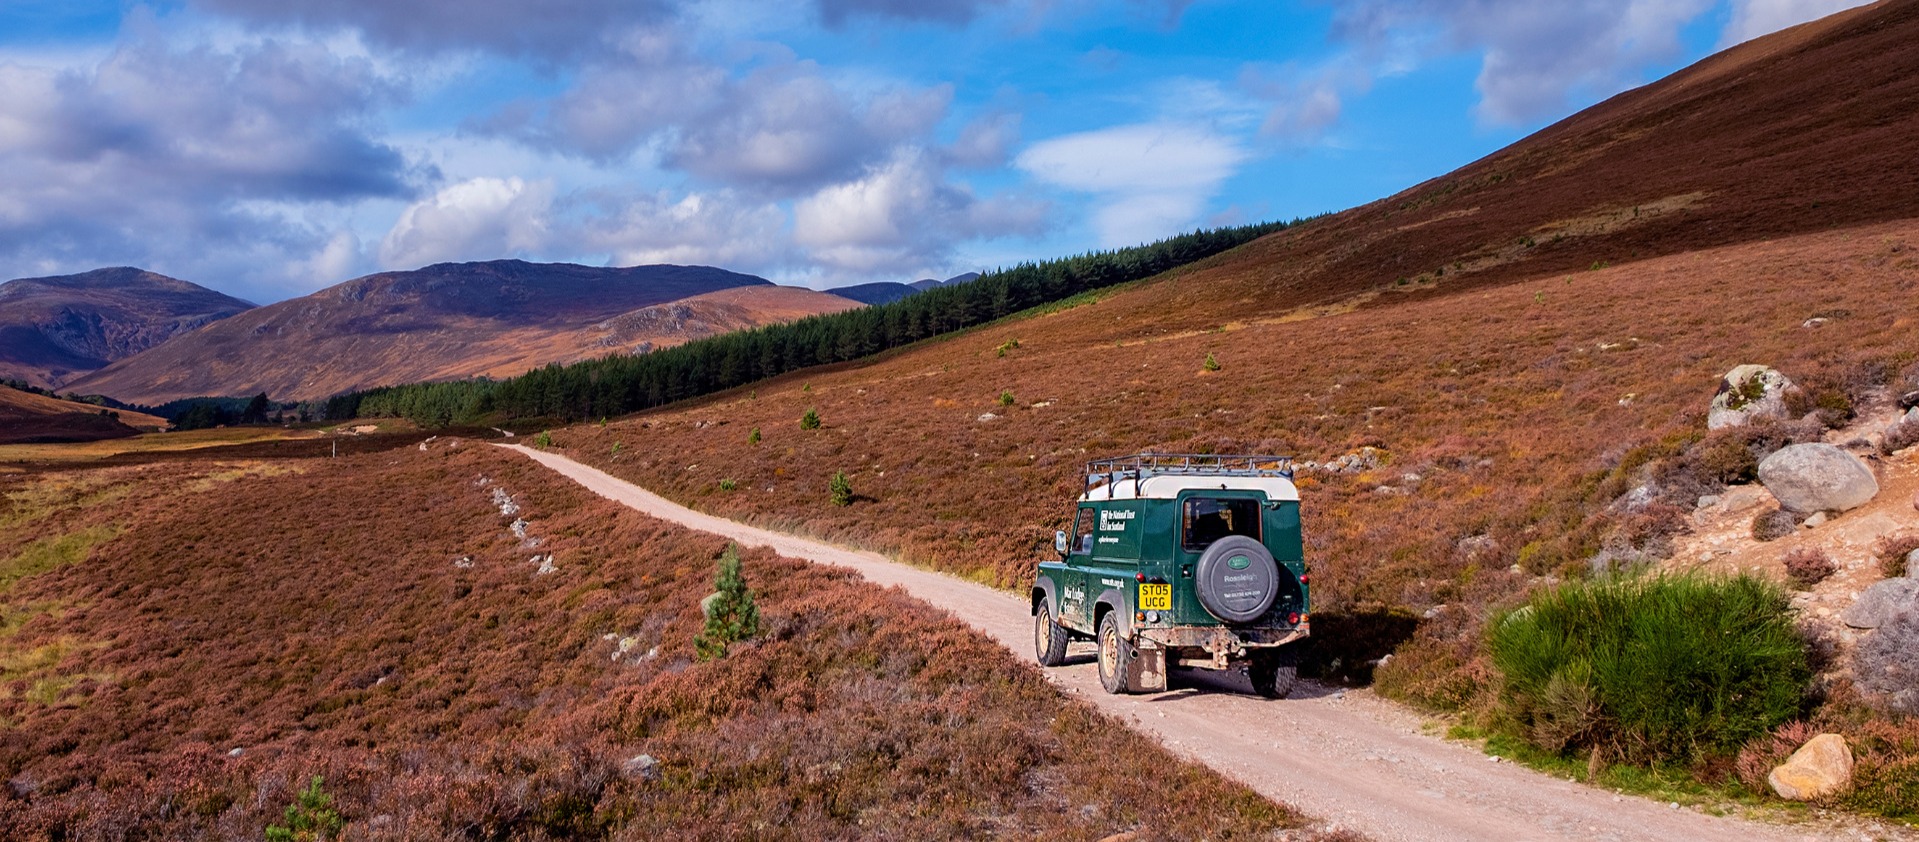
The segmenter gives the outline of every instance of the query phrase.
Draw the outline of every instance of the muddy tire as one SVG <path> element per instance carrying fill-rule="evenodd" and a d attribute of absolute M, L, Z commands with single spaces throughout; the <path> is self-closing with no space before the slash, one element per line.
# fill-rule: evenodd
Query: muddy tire
<path fill-rule="evenodd" d="M 1050 600 L 1043 597 L 1036 612 L 1034 639 L 1037 662 L 1042 666 L 1053 667 L 1063 664 L 1066 656 L 1068 637 L 1067 631 L 1056 622 Z"/>
<path fill-rule="evenodd" d="M 1107 692 L 1113 694 L 1124 694 L 1129 692 L 1126 678 L 1131 660 L 1131 646 L 1120 637 L 1117 613 L 1109 612 L 1101 620 L 1097 633 L 1098 651 L 1098 667 L 1100 682 Z"/>
<path fill-rule="evenodd" d="M 1297 671 L 1296 660 L 1288 654 L 1270 653 L 1255 658 L 1248 666 L 1248 676 L 1255 692 L 1264 697 L 1274 699 L 1286 698 L 1293 690 L 1297 681 Z"/>

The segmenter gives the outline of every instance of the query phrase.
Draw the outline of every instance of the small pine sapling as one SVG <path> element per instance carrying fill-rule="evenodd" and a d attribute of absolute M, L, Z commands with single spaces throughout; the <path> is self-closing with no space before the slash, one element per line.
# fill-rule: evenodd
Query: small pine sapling
<path fill-rule="evenodd" d="M 542 448 L 549 448 L 553 446 L 553 441 L 549 431 L 543 431 L 535 437 L 534 446 Z"/>
<path fill-rule="evenodd" d="M 1004 407 L 1011 407 L 1016 401 L 1014 395 L 1009 391 L 1002 391 L 998 398 L 999 404 Z"/>
<path fill-rule="evenodd" d="M 800 427 L 804 430 L 815 430 L 821 428 L 821 419 L 815 408 L 809 407 L 800 420 Z"/>
<path fill-rule="evenodd" d="M 756 426 L 751 429 L 747 441 L 749 445 L 758 445 L 762 440 L 762 435 L 759 427 Z"/>
<path fill-rule="evenodd" d="M 1206 357 L 1202 366 L 1205 371 L 1212 372 L 1221 370 L 1221 365 L 1214 355 L 1209 352 Z"/>
<path fill-rule="evenodd" d="M 703 632 L 694 639 L 696 650 L 701 661 L 724 658 L 730 645 L 759 634 L 759 617 L 753 591 L 746 586 L 736 545 L 729 545 L 717 563 L 715 581 L 716 591 L 701 602 L 706 619 Z"/>
<path fill-rule="evenodd" d="M 832 505 L 842 507 L 849 506 L 852 501 L 853 492 L 849 480 L 843 471 L 836 471 L 830 482 L 830 498 Z"/>
<path fill-rule="evenodd" d="M 344 826 L 344 819 L 332 807 L 333 798 L 322 789 L 323 777 L 315 775 L 306 789 L 297 794 L 295 802 L 287 806 L 284 813 L 285 825 L 269 825 L 265 832 L 267 842 L 320 842 L 336 838 Z"/>

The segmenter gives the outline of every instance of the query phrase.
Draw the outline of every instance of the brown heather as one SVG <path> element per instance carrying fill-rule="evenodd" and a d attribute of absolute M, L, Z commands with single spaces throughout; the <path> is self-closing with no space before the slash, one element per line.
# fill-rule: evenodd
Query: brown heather
<path fill-rule="evenodd" d="M 696 663 L 692 645 L 722 542 L 620 509 L 518 457 L 469 442 L 450 450 L 442 438 L 425 454 L 412 447 L 336 460 L 196 461 L 0 476 L 0 559 L 10 565 L 51 537 L 88 534 L 91 542 L 37 573 L 0 583 L 0 839 L 258 838 L 313 775 L 322 775 L 352 838 L 931 838 L 976 837 L 1090 839 L 1134 829 L 1144 838 L 1250 839 L 1298 822 L 1284 810 L 1060 695 L 1031 668 L 940 612 L 846 574 L 750 550 L 742 555 L 765 631 L 718 662 Z M 490 498 L 494 486 L 512 493 L 540 546 L 524 548 Z M 657 781 L 625 770 L 640 753 L 659 760 Z M 534 553 L 551 553 L 558 572 L 535 576 Z M 1154 787 L 1138 786 L 1140 768 L 1154 769 Z"/>

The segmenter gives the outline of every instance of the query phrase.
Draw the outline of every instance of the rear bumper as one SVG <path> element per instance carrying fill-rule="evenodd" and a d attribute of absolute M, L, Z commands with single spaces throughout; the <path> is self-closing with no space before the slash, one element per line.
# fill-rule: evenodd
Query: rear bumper
<path fill-rule="evenodd" d="M 1170 656 L 1182 666 L 1207 666 L 1224 670 L 1234 662 L 1249 658 L 1254 651 L 1275 648 L 1294 643 L 1310 636 L 1309 624 L 1303 622 L 1294 628 L 1235 628 L 1227 626 L 1183 626 L 1136 629 L 1136 645 L 1143 650 L 1170 650 Z"/>

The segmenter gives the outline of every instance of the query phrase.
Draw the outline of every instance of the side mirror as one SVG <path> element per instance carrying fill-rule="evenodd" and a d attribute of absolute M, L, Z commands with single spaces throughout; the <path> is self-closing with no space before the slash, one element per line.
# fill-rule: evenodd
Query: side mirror
<path fill-rule="evenodd" d="M 1056 531 L 1055 536 L 1055 549 L 1057 554 L 1062 558 L 1068 557 L 1070 545 L 1067 535 L 1064 531 Z"/>

